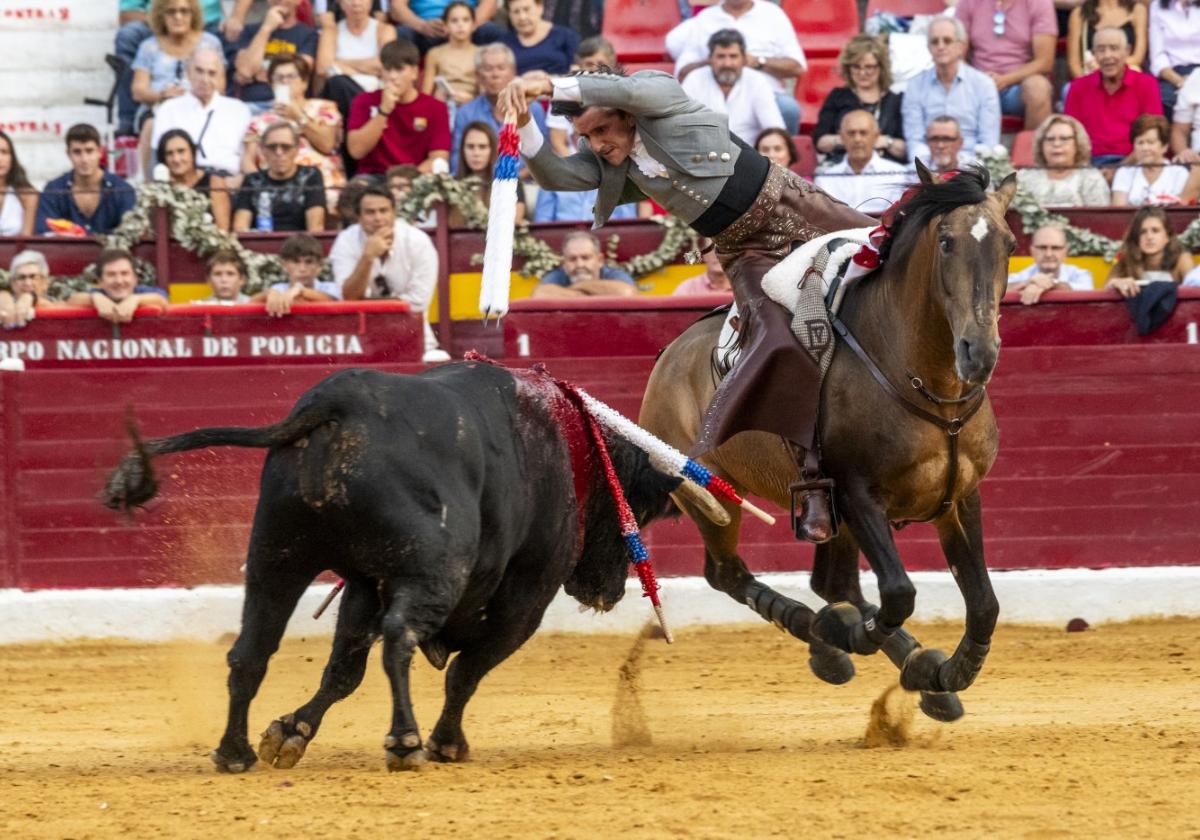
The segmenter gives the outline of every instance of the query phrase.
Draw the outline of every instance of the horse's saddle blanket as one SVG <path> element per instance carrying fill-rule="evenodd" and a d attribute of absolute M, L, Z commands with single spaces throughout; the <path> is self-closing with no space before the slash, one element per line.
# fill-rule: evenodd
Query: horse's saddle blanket
<path fill-rule="evenodd" d="M 829 322 L 829 313 L 837 314 L 848 283 L 839 282 L 854 255 L 865 245 L 869 244 L 869 235 L 874 228 L 865 227 L 830 233 L 806 242 L 769 270 L 763 277 L 762 286 L 765 295 L 793 314 L 792 329 L 797 338 L 825 372 L 832 357 L 833 338 Z M 738 330 L 738 309 L 735 302 L 727 316 L 718 339 L 716 354 L 718 366 L 726 371 L 733 366 L 739 353 Z"/>

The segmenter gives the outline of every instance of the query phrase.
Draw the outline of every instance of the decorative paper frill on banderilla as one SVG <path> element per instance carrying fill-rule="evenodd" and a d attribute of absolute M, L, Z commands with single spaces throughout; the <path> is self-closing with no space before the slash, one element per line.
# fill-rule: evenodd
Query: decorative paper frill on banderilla
<path fill-rule="evenodd" d="M 518 189 L 516 184 L 519 165 L 519 137 L 514 123 L 505 121 L 500 132 L 498 153 L 491 190 L 479 306 L 485 320 L 493 316 L 498 319 L 508 312 Z"/>

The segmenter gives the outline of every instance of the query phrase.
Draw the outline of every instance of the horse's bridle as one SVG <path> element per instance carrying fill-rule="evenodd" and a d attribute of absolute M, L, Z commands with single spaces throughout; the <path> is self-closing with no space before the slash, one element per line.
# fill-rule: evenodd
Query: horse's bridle
<path fill-rule="evenodd" d="M 940 428 L 947 436 L 949 460 L 946 487 L 936 513 L 923 520 L 906 520 L 892 524 L 898 529 L 913 522 L 929 521 L 946 513 L 953 505 L 953 497 L 957 482 L 958 468 L 958 437 L 963 427 L 977 412 L 983 403 L 987 391 L 983 385 L 974 385 L 962 397 L 953 399 L 940 397 L 928 389 L 919 377 L 907 372 L 912 387 L 933 405 L 965 405 L 959 416 L 948 419 L 927 410 L 909 400 L 891 383 L 865 349 L 861 346 L 848 327 L 836 314 L 830 313 L 830 322 L 835 331 L 860 360 L 878 383 L 889 396 L 909 413 Z"/>

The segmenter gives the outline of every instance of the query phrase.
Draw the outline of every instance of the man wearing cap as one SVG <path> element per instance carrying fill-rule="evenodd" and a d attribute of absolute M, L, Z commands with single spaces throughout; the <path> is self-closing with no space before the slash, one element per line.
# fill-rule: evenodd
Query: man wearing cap
<path fill-rule="evenodd" d="M 656 71 L 642 71 L 629 76 L 606 72 L 551 78 L 524 78 L 513 81 L 500 96 L 501 109 L 518 115 L 522 151 L 531 172 L 543 188 L 558 190 L 598 190 L 594 213 L 595 227 L 605 224 L 616 205 L 649 197 L 715 243 L 717 256 L 731 278 L 739 310 L 749 328 L 738 363 L 722 381 L 706 415 L 696 452 L 709 451 L 739 431 L 754 430 L 777 434 L 787 440 L 799 467 L 803 509 L 798 530 L 804 538 L 821 543 L 833 536 L 827 482 L 820 482 L 816 448 L 816 415 L 821 382 L 819 368 L 791 333 L 791 313 L 766 297 L 761 289 L 762 276 L 797 244 L 831 231 L 875 225 L 875 221 L 834 199 L 788 170 L 772 164 L 729 130 L 727 118 L 690 99 L 672 75 Z M 570 118 L 581 141 L 579 153 L 563 158 L 556 155 L 529 119 L 528 102 L 545 95 L 552 99 L 552 109 Z"/>

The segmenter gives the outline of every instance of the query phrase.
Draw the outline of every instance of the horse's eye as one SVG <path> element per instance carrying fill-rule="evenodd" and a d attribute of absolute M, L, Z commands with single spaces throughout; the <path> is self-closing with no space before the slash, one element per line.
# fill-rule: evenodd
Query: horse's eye
<path fill-rule="evenodd" d="M 945 236 L 939 239 L 939 247 L 943 254 L 947 254 L 951 252 L 953 244 L 952 238 Z"/>
<path fill-rule="evenodd" d="M 1017 247 L 1017 243 L 1014 237 L 1013 239 L 1010 239 L 1008 246 L 1008 252 L 1010 256 L 1014 253 Z"/>

